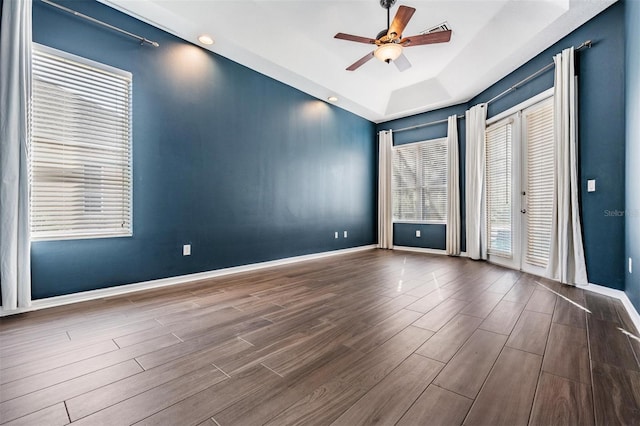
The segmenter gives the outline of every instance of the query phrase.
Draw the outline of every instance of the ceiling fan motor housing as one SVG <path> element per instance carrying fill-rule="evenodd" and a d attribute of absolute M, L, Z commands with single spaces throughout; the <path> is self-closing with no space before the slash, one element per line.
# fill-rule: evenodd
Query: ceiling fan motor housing
<path fill-rule="evenodd" d="M 395 4 L 396 0 L 380 0 L 380 4 L 383 8 L 388 9 Z"/>
<path fill-rule="evenodd" d="M 377 39 L 375 40 L 380 40 L 382 37 L 387 35 L 388 31 L 388 29 L 384 29 L 380 31 L 375 38 Z"/>

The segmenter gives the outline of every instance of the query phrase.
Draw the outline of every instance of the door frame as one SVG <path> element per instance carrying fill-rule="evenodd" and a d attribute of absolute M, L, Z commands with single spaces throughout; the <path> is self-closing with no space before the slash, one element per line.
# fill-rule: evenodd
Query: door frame
<path fill-rule="evenodd" d="M 514 127 L 512 133 L 512 144 L 511 149 L 512 163 L 511 167 L 513 180 L 512 189 L 512 256 L 508 257 L 504 256 L 487 254 L 487 260 L 491 263 L 540 276 L 544 275 L 544 268 L 526 264 L 523 255 L 526 243 L 524 233 L 524 229 L 526 222 L 521 211 L 524 203 L 523 188 L 526 182 L 527 160 L 523 156 L 525 146 L 524 127 L 522 123 L 522 115 L 523 111 L 540 103 L 552 97 L 555 89 L 550 88 L 491 118 L 486 121 L 485 129 L 494 124 L 510 118 L 514 119 Z"/>

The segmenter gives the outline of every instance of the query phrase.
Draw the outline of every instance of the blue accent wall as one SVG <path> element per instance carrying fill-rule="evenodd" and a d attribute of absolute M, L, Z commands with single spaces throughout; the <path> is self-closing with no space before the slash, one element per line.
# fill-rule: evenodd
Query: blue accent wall
<path fill-rule="evenodd" d="M 589 282 L 617 289 L 624 289 L 626 261 L 625 254 L 625 216 L 616 216 L 615 211 L 625 211 L 625 46 L 624 25 L 625 19 L 624 2 L 618 2 L 613 5 L 472 99 L 466 104 L 379 124 L 377 130 L 399 128 L 430 122 L 446 117 L 453 110 L 460 114 L 473 105 L 487 101 L 553 61 L 553 56 L 566 48 L 579 45 L 590 38 L 594 43 L 593 47 L 578 54 L 577 69 L 579 77 L 579 151 L 583 234 Z M 551 70 L 490 105 L 488 112 L 489 118 L 553 87 L 553 71 Z M 409 132 L 394 134 L 395 143 L 403 143 L 446 135 L 446 125 L 436 125 Z M 440 248 L 444 246 L 443 237 L 431 240 L 411 241 L 409 232 L 400 231 L 395 244 L 421 247 Z M 586 179 L 597 179 L 597 189 L 596 193 L 586 193 Z M 459 133 L 461 148 L 464 146 L 464 133 Z M 464 149 L 461 150 L 461 164 L 464 164 Z M 460 126 L 464 131 L 464 120 L 460 120 Z M 640 182 L 636 173 L 635 181 Z"/>
<path fill-rule="evenodd" d="M 139 45 L 135 40 L 70 15 L 36 1 L 33 6 L 33 41 L 132 72 L 133 76 L 133 237 L 34 242 L 32 246 L 32 290 L 34 299 L 295 256 L 371 244 L 377 240 L 376 211 L 377 150 L 374 123 L 316 99 L 293 88 L 191 44 L 94 1 L 60 1 L 58 3 L 161 43 L 159 48 Z M 192 256 L 182 257 L 182 244 L 192 243 Z M 341 238 L 333 238 L 337 230 Z"/>
<path fill-rule="evenodd" d="M 629 273 L 625 264 L 626 276 L 625 290 L 629 298 L 637 310 L 640 311 L 640 2 L 626 0 L 625 4 L 626 52 L 626 150 L 626 232 L 625 263 L 628 262 L 629 257 L 633 259 L 633 273 Z"/>
<path fill-rule="evenodd" d="M 579 168 L 582 224 L 584 246 L 589 282 L 617 289 L 624 290 L 624 217 L 616 215 L 612 212 L 625 210 L 625 177 L 624 173 L 625 143 L 624 62 L 624 4 L 619 1 L 550 47 L 518 69 L 470 101 L 469 106 L 484 102 L 551 62 L 554 55 L 571 46 L 578 46 L 586 40 L 593 40 L 593 47 L 582 51 L 576 55 L 578 80 Z M 489 106 L 488 117 L 493 116 L 553 86 L 553 69 Z M 587 179 L 596 179 L 597 192 L 587 193 Z"/>

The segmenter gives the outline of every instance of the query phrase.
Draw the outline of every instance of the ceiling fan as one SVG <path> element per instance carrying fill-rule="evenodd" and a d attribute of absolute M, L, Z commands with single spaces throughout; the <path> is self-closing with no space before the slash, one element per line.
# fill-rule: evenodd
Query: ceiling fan
<path fill-rule="evenodd" d="M 345 69 L 352 72 L 367 62 L 375 56 L 382 61 L 388 63 L 393 62 L 401 72 L 409 68 L 411 64 L 403 53 L 403 48 L 422 45 L 448 42 L 451 37 L 451 30 L 439 31 L 402 38 L 402 33 L 414 13 L 416 9 L 411 7 L 404 6 L 400 6 L 392 22 L 390 20 L 390 8 L 397 0 L 380 0 L 380 5 L 387 10 L 387 28 L 378 33 L 375 39 L 342 33 L 335 34 L 334 38 L 368 44 L 374 44 L 378 47 Z"/>

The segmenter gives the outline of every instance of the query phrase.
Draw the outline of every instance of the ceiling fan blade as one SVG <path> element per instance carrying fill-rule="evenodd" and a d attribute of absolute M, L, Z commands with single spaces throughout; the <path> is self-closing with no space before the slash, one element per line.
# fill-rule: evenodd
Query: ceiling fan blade
<path fill-rule="evenodd" d="M 411 64 L 403 53 L 400 56 L 393 61 L 396 66 L 401 73 L 411 67 Z"/>
<path fill-rule="evenodd" d="M 374 57 L 374 52 L 372 51 L 345 69 L 349 71 L 353 71 L 355 70 Z"/>
<path fill-rule="evenodd" d="M 342 33 L 338 33 L 333 37 L 335 38 L 350 41 L 369 44 L 375 44 L 376 40 L 371 38 L 369 38 L 353 35 Z"/>
<path fill-rule="evenodd" d="M 441 43 L 450 41 L 451 35 L 451 29 L 446 31 L 441 31 L 425 34 L 412 36 L 404 38 L 399 42 L 405 47 L 409 47 L 413 46 L 430 44 Z"/>
<path fill-rule="evenodd" d="M 394 40 L 400 38 L 406 26 L 414 13 L 416 9 L 411 7 L 404 6 L 400 6 L 388 30 L 387 36 L 389 40 Z"/>

